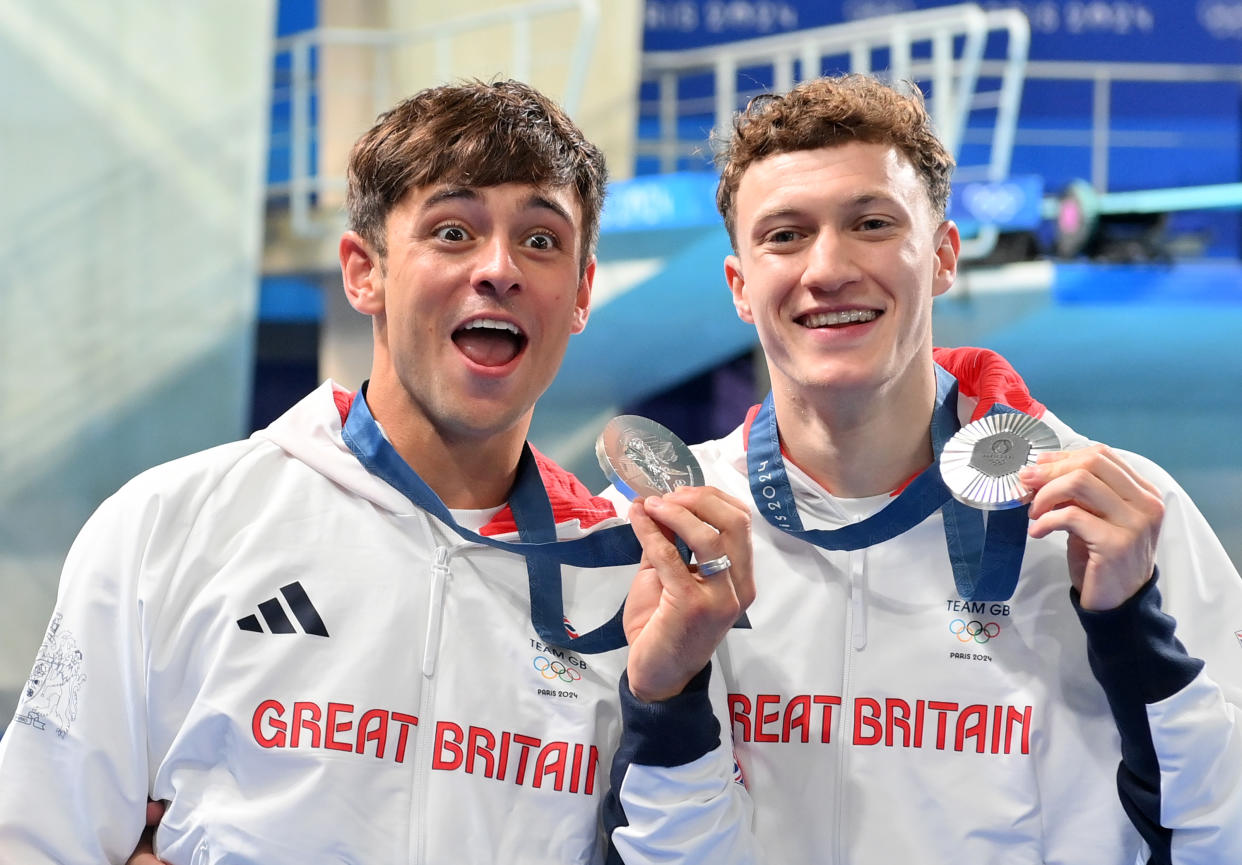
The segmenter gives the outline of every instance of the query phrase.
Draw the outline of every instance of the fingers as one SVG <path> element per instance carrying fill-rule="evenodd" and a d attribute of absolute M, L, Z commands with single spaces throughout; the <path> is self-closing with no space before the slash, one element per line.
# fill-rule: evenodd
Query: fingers
<path fill-rule="evenodd" d="M 645 553 L 626 604 L 625 627 L 630 646 L 627 666 L 630 689 L 642 701 L 662 700 L 682 692 L 686 684 L 706 665 L 719 643 L 754 597 L 749 511 L 745 504 L 710 487 L 687 487 L 662 496 L 638 500 L 630 508 L 631 523 Z M 697 567 L 684 564 L 671 538 L 675 535 L 687 543 L 698 561 L 706 563 L 727 555 L 731 565 L 714 574 L 702 575 Z"/>
<path fill-rule="evenodd" d="M 1112 450 L 1102 444 L 1078 450 L 1041 455 L 1036 466 L 1023 468 L 1019 480 L 1034 491 L 1029 514 L 1033 523 L 1032 537 L 1040 537 L 1057 528 L 1083 527 L 1090 524 L 1086 516 L 1094 516 L 1111 525 L 1123 527 L 1144 527 L 1162 522 L 1163 501 L 1157 488 L 1136 472 Z M 1054 514 L 1068 508 L 1077 508 L 1080 514 Z"/>
<path fill-rule="evenodd" d="M 165 805 L 163 801 L 153 800 L 149 799 L 146 808 L 145 826 L 152 827 L 158 825 L 162 818 L 165 810 Z"/>
<path fill-rule="evenodd" d="M 1067 552 L 1071 581 L 1079 591 L 1084 609 L 1111 609 L 1128 599 L 1149 579 L 1155 564 L 1157 541 L 1164 514 L 1164 504 L 1158 489 L 1132 469 L 1119 455 L 1103 445 L 1041 456 L 1036 465 L 1022 469 L 1018 479 L 1034 491 L 1030 506 L 1029 536 L 1039 539 L 1061 529 L 1070 535 Z"/>
<path fill-rule="evenodd" d="M 643 550 L 641 565 L 654 567 L 660 569 L 668 569 L 682 564 L 680 555 L 674 543 L 675 534 L 673 530 L 658 523 L 651 517 L 643 499 L 639 498 L 631 504 L 628 515 L 631 526 Z"/>
<path fill-rule="evenodd" d="M 1159 496 L 1158 489 L 1138 473 L 1112 449 L 1104 445 L 1094 445 L 1089 447 L 1040 455 L 1037 459 L 1037 465 L 1023 470 L 1024 477 L 1031 477 L 1039 487 L 1053 480 L 1080 471 L 1086 471 L 1101 479 L 1123 499 L 1129 501 L 1139 501 L 1148 496 Z"/>
<path fill-rule="evenodd" d="M 166 865 L 155 856 L 153 840 L 155 830 L 162 818 L 165 811 L 165 803 L 157 800 L 147 800 L 145 822 L 146 826 L 135 849 L 127 861 L 125 865 Z"/>
<path fill-rule="evenodd" d="M 687 577 L 702 580 L 719 580 L 727 574 L 745 607 L 754 597 L 749 509 L 743 502 L 712 487 L 683 487 L 671 494 L 642 500 L 640 521 L 648 519 L 655 525 L 675 534 L 691 549 L 697 562 L 704 563 L 728 556 L 730 568 L 715 574 L 699 575 L 696 569 L 687 572 Z M 676 548 L 667 540 L 657 554 L 656 543 L 645 521 L 634 528 L 651 563 L 658 564 L 652 555 L 659 555 L 661 563 L 671 565 L 672 558 L 677 556 Z"/>
<path fill-rule="evenodd" d="M 162 865 L 161 861 L 155 856 L 153 846 L 153 837 L 154 831 L 153 827 L 149 827 L 144 830 L 136 847 L 127 860 L 125 865 Z"/>

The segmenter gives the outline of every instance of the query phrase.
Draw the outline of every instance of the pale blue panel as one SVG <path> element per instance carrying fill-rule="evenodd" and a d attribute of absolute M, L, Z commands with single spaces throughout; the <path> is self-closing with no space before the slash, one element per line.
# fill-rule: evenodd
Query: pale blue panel
<path fill-rule="evenodd" d="M 0 190 L 0 485 L 0 716 L 8 717 L 46 625 L 63 557 L 77 530 L 99 501 L 144 467 L 245 434 L 249 403 L 258 263 L 261 241 L 274 6 L 273 0 L 221 0 L 205 3 L 123 0 L 87 4 L 68 0 L 2 0 L 0 9 Z"/>

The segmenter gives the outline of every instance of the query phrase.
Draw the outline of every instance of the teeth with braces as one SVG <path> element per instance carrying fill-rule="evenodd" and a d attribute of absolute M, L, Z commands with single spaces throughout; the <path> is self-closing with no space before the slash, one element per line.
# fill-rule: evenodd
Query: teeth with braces
<path fill-rule="evenodd" d="M 875 319 L 879 314 L 874 310 L 865 310 L 855 309 L 846 311 L 822 313 L 807 316 L 804 321 L 805 326 L 813 328 L 834 325 L 867 322 Z"/>

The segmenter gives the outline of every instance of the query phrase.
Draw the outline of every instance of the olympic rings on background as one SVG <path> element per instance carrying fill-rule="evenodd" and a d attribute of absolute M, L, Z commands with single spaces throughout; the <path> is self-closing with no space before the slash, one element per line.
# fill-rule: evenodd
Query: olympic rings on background
<path fill-rule="evenodd" d="M 994 622 L 982 623 L 977 620 L 965 621 L 961 619 L 954 619 L 949 625 L 949 629 L 961 642 L 966 643 L 973 641 L 980 644 L 986 643 L 1000 634 L 1000 626 Z"/>
<path fill-rule="evenodd" d="M 581 673 L 559 661 L 551 660 L 541 654 L 533 659 L 533 666 L 546 679 L 559 679 L 567 683 L 583 679 Z"/>

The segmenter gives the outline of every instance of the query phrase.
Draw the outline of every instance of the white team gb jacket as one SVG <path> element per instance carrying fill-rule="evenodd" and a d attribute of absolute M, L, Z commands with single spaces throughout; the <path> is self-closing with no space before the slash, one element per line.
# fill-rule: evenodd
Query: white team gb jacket
<path fill-rule="evenodd" d="M 627 863 L 815 863 L 819 865 L 1136 865 L 1237 865 L 1242 855 L 1242 582 L 1208 525 L 1172 477 L 1148 460 L 1127 452 L 1123 459 L 1162 490 L 1166 509 L 1157 551 L 1157 579 L 1117 611 L 1085 612 L 1071 598 L 1064 532 L 1028 542 L 1016 592 L 1005 602 L 967 602 L 956 593 L 941 512 L 891 540 L 858 550 L 827 551 L 781 532 L 756 512 L 753 538 L 757 598 L 747 612 L 752 628 L 731 630 L 719 649 L 702 700 L 677 712 L 653 713 L 622 690 L 625 730 L 614 773 L 625 807 L 608 811 L 613 843 Z M 837 528 L 878 512 L 890 499 L 841 500 L 787 462 L 795 504 L 806 528 Z M 744 428 L 693 449 L 711 484 L 750 502 Z M 725 732 L 731 730 L 736 759 L 679 746 L 678 731 L 712 725 L 712 704 Z M 968 423 L 979 394 L 978 385 L 960 374 L 959 418 Z M 1049 413 L 1045 416 L 1067 447 L 1086 442 Z"/>
<path fill-rule="evenodd" d="M 0 743 L 0 863 L 7 865 L 97 865 L 124 862 L 139 838 L 147 797 L 172 800 L 157 835 L 156 853 L 174 865 L 353 863 L 589 863 L 602 859 L 598 812 L 620 723 L 616 691 L 625 651 L 585 656 L 542 644 L 532 628 L 524 558 L 464 540 L 364 469 L 341 439 L 348 393 L 326 382 L 264 432 L 145 472 L 104 503 L 84 528 L 67 558 L 54 615 L 14 719 Z M 563 568 L 567 626 L 587 630 L 612 617 L 628 589 L 633 568 L 587 570 Z M 609 503 L 594 498 L 572 477 L 544 459 L 540 465 L 563 539 L 618 522 Z M 508 509 L 492 518 L 492 529 L 503 531 Z"/>

